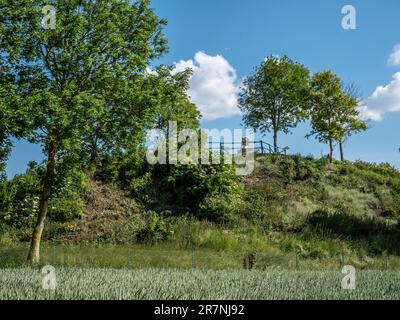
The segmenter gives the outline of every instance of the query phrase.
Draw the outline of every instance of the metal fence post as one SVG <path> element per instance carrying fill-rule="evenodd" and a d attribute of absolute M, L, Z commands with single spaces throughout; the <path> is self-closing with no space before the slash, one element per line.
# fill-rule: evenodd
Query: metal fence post
<path fill-rule="evenodd" d="M 390 267 L 389 262 L 389 258 L 387 253 L 385 251 L 385 257 L 386 265 L 386 269 L 389 269 Z"/>
<path fill-rule="evenodd" d="M 343 254 L 341 252 L 340 256 L 340 260 L 341 266 L 340 265 L 341 268 L 344 267 L 345 263 Z"/>
<path fill-rule="evenodd" d="M 196 259 L 195 252 L 195 248 L 192 248 L 192 269 L 195 269 L 196 267 Z"/>
<path fill-rule="evenodd" d="M 132 252 L 130 248 L 128 251 L 128 269 L 132 269 Z"/>
<path fill-rule="evenodd" d="M 52 265 L 55 266 L 57 261 L 56 256 L 56 246 L 53 242 L 52 251 Z"/>

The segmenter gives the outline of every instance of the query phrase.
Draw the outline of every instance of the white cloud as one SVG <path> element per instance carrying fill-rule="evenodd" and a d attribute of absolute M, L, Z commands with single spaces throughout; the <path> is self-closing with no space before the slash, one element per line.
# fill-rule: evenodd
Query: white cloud
<path fill-rule="evenodd" d="M 388 85 L 384 86 L 378 86 L 370 97 L 361 103 L 359 107 L 361 114 L 363 119 L 368 120 L 380 121 L 383 120 L 384 114 L 392 112 L 400 112 L 400 72 L 393 74 L 393 79 Z"/>
<path fill-rule="evenodd" d="M 237 82 L 237 76 L 236 71 L 222 55 L 210 56 L 203 52 L 197 52 L 193 60 L 181 61 L 175 64 L 175 72 L 181 72 L 188 68 L 193 69 L 193 74 L 190 80 L 188 93 L 193 103 L 195 103 L 202 114 L 204 120 L 214 120 L 240 114 L 241 113 L 238 107 L 238 99 L 239 85 Z"/>
<path fill-rule="evenodd" d="M 390 56 L 388 62 L 389 65 L 394 66 L 400 66 L 400 43 L 393 48 L 393 51 Z"/>
<path fill-rule="evenodd" d="M 157 75 L 157 72 L 153 69 L 148 66 L 147 66 L 145 71 L 145 75 Z"/>

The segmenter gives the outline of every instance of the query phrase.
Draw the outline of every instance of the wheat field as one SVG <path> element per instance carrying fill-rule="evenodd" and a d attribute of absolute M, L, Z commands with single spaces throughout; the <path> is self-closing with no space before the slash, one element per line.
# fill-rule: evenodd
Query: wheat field
<path fill-rule="evenodd" d="M 84 300 L 96 299 L 109 300 L 248 300 L 267 300 L 288 299 L 292 300 L 313 299 L 357 299 L 400 299 L 400 273 L 395 271 L 359 271 L 356 275 L 356 290 L 343 290 L 341 285 L 344 275 L 339 272 L 295 271 L 250 271 L 226 270 L 222 271 L 200 270 L 154 269 L 133 270 L 123 269 L 89 269 L 60 267 L 56 269 L 56 290 L 43 290 L 43 276 L 40 268 L 24 268 L 0 269 L 0 298 L 4 300 L 11 299 L 35 300 L 48 299 L 61 299 Z"/>

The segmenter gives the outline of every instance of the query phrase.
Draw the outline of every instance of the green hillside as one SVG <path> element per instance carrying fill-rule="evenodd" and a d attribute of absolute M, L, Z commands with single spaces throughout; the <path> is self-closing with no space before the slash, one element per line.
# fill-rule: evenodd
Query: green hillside
<path fill-rule="evenodd" d="M 304 266 L 322 268 L 336 266 L 338 259 L 348 259 L 360 267 L 387 265 L 389 259 L 392 266 L 400 265 L 398 258 L 400 251 L 400 173 L 388 164 L 338 162 L 330 163 L 325 159 L 297 156 L 259 155 L 257 159 L 255 172 L 250 176 L 242 178 L 235 177 L 233 168 L 229 166 L 206 167 L 190 166 L 166 168 L 162 166 L 149 169 L 143 177 L 114 182 L 104 182 L 92 175 L 76 174 L 66 188 L 51 202 L 47 227 L 44 234 L 45 246 L 60 245 L 67 247 L 93 246 L 103 248 L 116 245 L 122 248 L 134 246 L 136 251 L 147 250 L 147 255 L 157 254 L 159 261 L 149 265 L 161 264 L 170 258 L 153 252 L 159 250 L 168 254 L 168 250 L 198 250 L 199 254 L 210 256 L 216 252 L 224 252 L 224 263 L 214 261 L 204 262 L 217 267 L 241 267 L 243 254 L 254 251 L 258 253 L 258 266 L 290 265 L 290 261 L 295 256 L 302 260 Z M 2 248 L 23 248 L 28 245 L 35 216 L 35 202 L 39 191 L 35 189 L 37 177 L 40 173 L 40 168 L 31 168 L 27 173 L 2 184 L 2 192 L 7 193 L 8 204 L 3 199 L 0 229 L 0 241 Z M 79 251 L 70 250 L 71 255 L 79 255 Z M 118 259 L 109 255 L 103 259 Z M 122 249 L 115 253 L 125 254 Z"/>

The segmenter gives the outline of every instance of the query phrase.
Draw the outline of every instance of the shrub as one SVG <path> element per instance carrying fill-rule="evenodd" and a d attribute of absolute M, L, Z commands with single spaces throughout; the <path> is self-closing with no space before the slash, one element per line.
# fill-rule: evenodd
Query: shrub
<path fill-rule="evenodd" d="M 35 223 L 38 212 L 39 199 L 42 188 L 41 178 L 42 168 L 31 162 L 26 173 L 15 176 L 13 180 L 0 183 L 0 192 L 3 196 L 0 201 L 0 221 L 10 226 L 17 228 L 32 227 Z M 85 177 L 83 173 L 77 171 L 72 173 L 61 183 L 57 183 L 53 191 L 53 195 L 49 202 L 48 216 L 49 220 L 62 222 L 69 221 L 80 216 L 83 212 L 83 203 L 82 198 L 86 190 Z"/>
<path fill-rule="evenodd" d="M 296 176 L 296 162 L 290 157 L 281 157 L 278 162 L 279 168 L 284 177 L 285 183 L 288 184 L 292 183 Z"/>
<path fill-rule="evenodd" d="M 400 197 L 398 193 L 394 193 L 394 195 L 389 189 L 382 187 L 378 187 L 375 193 L 379 203 L 378 209 L 380 209 L 382 216 L 389 218 L 395 218 L 400 216 Z"/>
<path fill-rule="evenodd" d="M 296 167 L 296 174 L 295 179 L 298 181 L 305 181 L 311 179 L 319 179 L 320 177 L 320 171 L 316 169 L 314 160 L 306 158 L 301 157 L 300 155 L 297 155 L 293 157 Z"/>
<path fill-rule="evenodd" d="M 173 225 L 174 227 L 173 219 L 165 218 L 161 215 L 159 215 L 155 212 L 151 211 L 147 213 L 145 218 L 145 222 L 143 226 L 139 231 L 137 235 L 137 241 L 142 242 L 154 243 L 167 240 L 174 234 L 174 230 Z"/>
<path fill-rule="evenodd" d="M 38 209 L 39 195 L 41 187 L 41 183 L 38 175 L 34 167 L 30 167 L 25 174 L 18 175 L 11 181 L 3 184 L 3 193 L 7 196 L 3 199 L 2 208 L 2 213 L 1 220 L 5 223 L 13 227 L 19 228 L 23 227 L 32 226 L 37 215 Z"/>
<path fill-rule="evenodd" d="M 205 198 L 200 205 L 197 216 L 201 219 L 203 219 L 224 225 L 229 224 L 234 224 L 238 217 L 237 214 L 241 205 L 241 201 L 240 197 L 236 197 L 231 195 L 212 195 Z"/>
<path fill-rule="evenodd" d="M 54 193 L 49 203 L 48 217 L 51 221 L 62 222 L 67 222 L 82 216 L 84 209 L 83 197 L 87 191 L 86 177 L 81 171 L 72 171 L 59 188 Z"/>
<path fill-rule="evenodd" d="M 231 201 L 241 193 L 239 183 L 240 179 L 236 176 L 234 167 L 230 165 L 224 165 L 179 165 L 175 166 L 163 165 L 157 165 L 150 168 L 151 171 L 142 177 L 131 180 L 130 185 L 130 189 L 133 196 L 137 198 L 150 209 L 160 212 L 167 210 L 171 211 L 173 215 L 183 215 L 189 213 L 195 216 L 204 216 L 204 210 L 206 206 L 215 208 L 214 204 L 211 205 L 212 198 L 227 197 L 227 202 Z M 225 210 L 220 207 L 217 211 Z"/>

